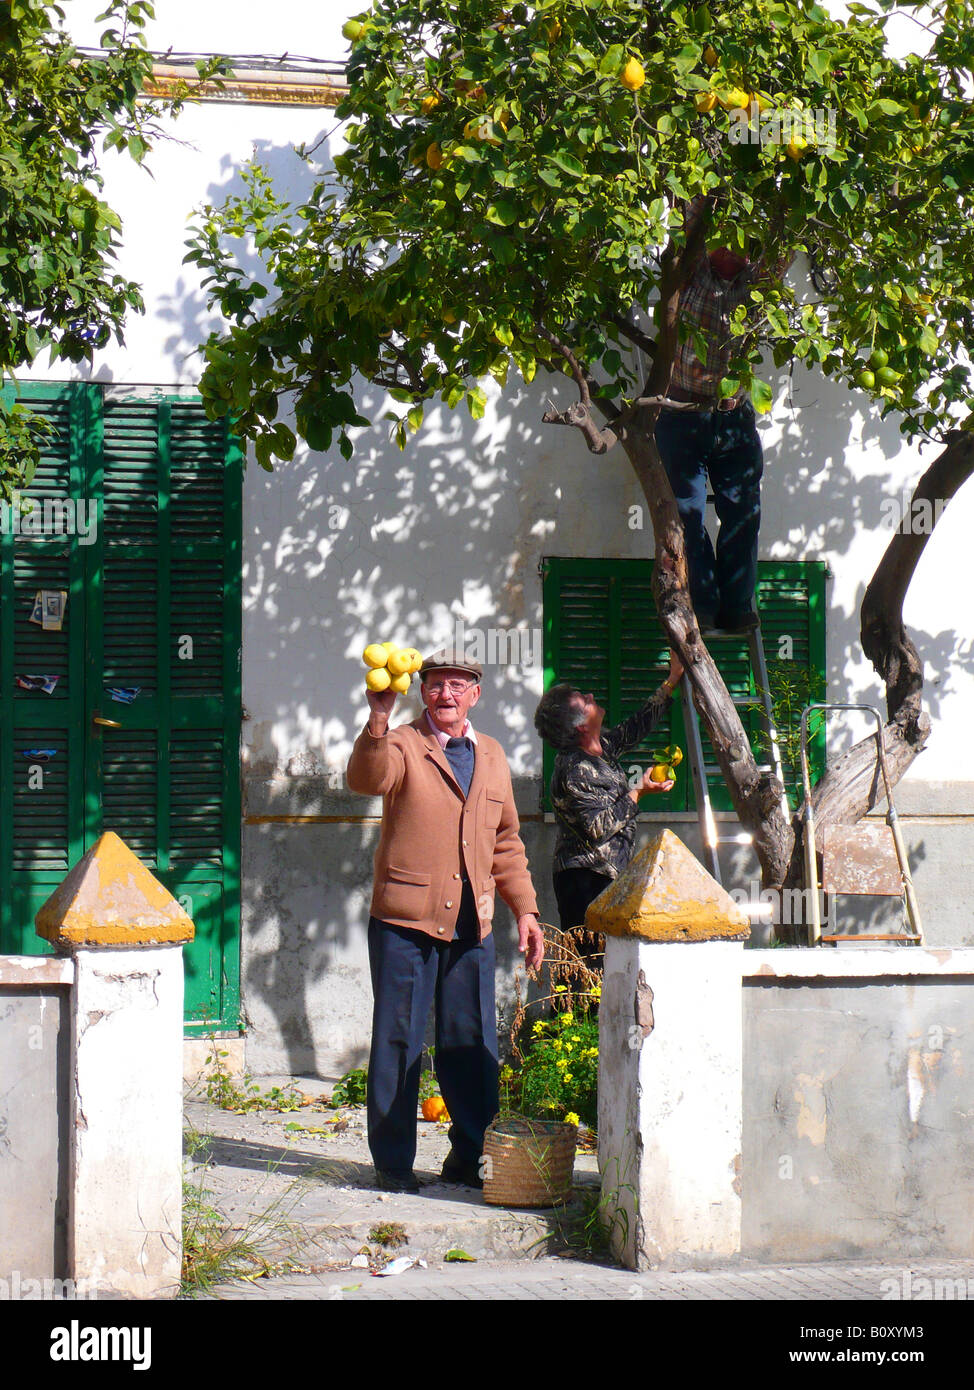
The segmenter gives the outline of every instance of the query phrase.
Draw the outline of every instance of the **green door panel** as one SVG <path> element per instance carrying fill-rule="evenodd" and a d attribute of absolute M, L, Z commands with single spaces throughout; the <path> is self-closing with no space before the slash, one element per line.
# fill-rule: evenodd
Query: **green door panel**
<path fill-rule="evenodd" d="M 665 676 L 670 656 L 652 597 L 652 560 L 551 558 L 544 560 L 545 689 L 561 679 L 593 694 L 606 710 L 606 726 L 614 725 L 637 709 Z M 825 563 L 824 562 L 759 562 L 757 597 L 773 695 L 786 680 L 816 700 L 824 692 L 825 650 Z M 710 651 L 732 696 L 751 701 L 751 708 L 741 706 L 741 717 L 757 752 L 760 738 L 758 695 L 750 668 L 747 641 L 743 638 L 711 643 Z M 626 755 L 624 762 L 635 776 L 647 767 L 652 748 L 674 742 L 687 749 L 680 699 L 672 702 L 670 727 L 650 736 L 646 746 Z M 800 776 L 793 732 L 804 698 L 786 719 L 779 715 L 786 787 L 793 806 L 797 803 Z M 673 791 L 653 798 L 652 811 L 693 811 L 696 801 L 686 757 L 677 770 Z M 722 811 L 733 810 L 729 791 L 719 774 L 707 781 L 713 808 Z M 550 811 L 549 788 L 555 753 L 544 745 L 542 808 Z M 812 744 L 812 766 L 818 776 L 825 757 L 821 735 Z M 709 739 L 701 726 L 705 762 L 715 761 Z"/>
<path fill-rule="evenodd" d="M 208 422 L 197 399 L 74 384 L 24 389 L 57 430 L 27 496 L 97 503 L 97 532 L 85 538 L 0 536 L 0 811 L 13 832 L 0 841 L 0 950 L 44 950 L 32 931 L 33 914 L 70 867 L 104 830 L 114 830 L 171 891 L 193 900 L 197 939 L 186 947 L 186 1019 L 195 1029 L 237 1026 L 239 1013 L 240 454 L 221 423 Z M 70 595 L 63 632 L 44 632 L 29 620 L 34 594 L 40 588 L 67 589 Z M 53 695 L 27 693 L 15 687 L 17 673 L 58 675 Z M 24 753 L 43 748 L 56 750 L 40 765 Z M 139 690 L 132 703 L 117 698 L 118 689 Z"/>

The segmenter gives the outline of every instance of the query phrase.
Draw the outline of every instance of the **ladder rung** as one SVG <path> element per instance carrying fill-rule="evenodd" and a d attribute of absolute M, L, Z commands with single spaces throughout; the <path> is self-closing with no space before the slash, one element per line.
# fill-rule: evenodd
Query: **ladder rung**
<path fill-rule="evenodd" d="M 909 933 L 887 934 L 859 934 L 823 935 L 820 939 L 824 942 L 834 943 L 839 942 L 880 941 L 897 941 L 922 942 L 922 937 L 916 934 Z"/>
<path fill-rule="evenodd" d="M 741 832 L 737 834 L 724 836 L 718 835 L 717 843 L 721 844 L 753 844 L 753 835 L 748 832 Z"/>

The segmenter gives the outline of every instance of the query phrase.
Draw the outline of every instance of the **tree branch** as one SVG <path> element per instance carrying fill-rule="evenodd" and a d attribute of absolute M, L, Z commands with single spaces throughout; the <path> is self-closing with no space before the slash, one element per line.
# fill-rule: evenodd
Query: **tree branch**
<path fill-rule="evenodd" d="M 932 524 L 928 527 L 904 525 L 894 534 L 866 591 L 861 608 L 861 638 L 864 651 L 886 684 L 888 718 L 883 734 L 891 786 L 897 783 L 923 748 L 930 734 L 930 721 L 920 705 L 923 676 L 922 661 L 902 622 L 902 609 L 911 579 L 939 515 L 934 503 L 947 501 L 974 472 L 974 435 L 966 430 L 949 434 L 946 447 L 922 476 L 911 499 L 911 518 L 918 500 L 929 502 Z M 812 792 L 816 829 L 827 824 L 854 824 L 885 798 L 885 791 L 880 773 L 874 732 L 831 763 Z M 799 881 L 802 872 L 797 853 L 789 870 L 789 881 Z"/>
<path fill-rule="evenodd" d="M 657 345 L 655 339 L 649 337 L 645 332 L 622 315 L 613 312 L 608 316 L 610 321 L 619 329 L 622 334 L 651 358 L 655 355 Z"/>

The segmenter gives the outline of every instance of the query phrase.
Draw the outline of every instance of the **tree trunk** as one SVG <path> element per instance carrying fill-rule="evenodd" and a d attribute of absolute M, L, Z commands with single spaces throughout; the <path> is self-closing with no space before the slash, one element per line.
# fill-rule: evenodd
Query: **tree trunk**
<path fill-rule="evenodd" d="M 907 519 L 893 536 L 866 591 L 861 608 L 861 638 L 864 651 L 886 684 L 887 716 L 883 737 L 890 782 L 894 787 L 923 748 L 930 734 L 930 722 L 921 705 L 923 674 L 922 661 L 902 622 L 902 608 L 915 568 L 939 516 L 935 502 L 946 503 L 974 471 L 974 433 L 957 431 L 948 436 L 947 446 L 922 476 L 911 499 L 911 518 L 918 500 L 929 503 L 930 528 L 912 527 Z M 830 764 L 811 794 L 816 830 L 828 824 L 854 824 L 885 797 L 875 734 L 870 735 Z M 795 886 L 803 880 L 801 818 L 795 817 L 796 846 L 784 886 Z"/>
<path fill-rule="evenodd" d="M 682 525 L 677 508 L 655 441 L 652 426 L 645 428 L 641 419 L 639 429 L 628 431 L 622 441 L 649 505 L 655 539 L 654 595 L 661 624 L 684 665 L 697 708 L 707 729 L 716 757 L 742 825 L 751 832 L 764 883 L 780 883 L 789 863 L 794 833 L 781 811 L 782 784 L 771 774 L 758 769 L 736 706 L 699 632 L 689 596 Z"/>

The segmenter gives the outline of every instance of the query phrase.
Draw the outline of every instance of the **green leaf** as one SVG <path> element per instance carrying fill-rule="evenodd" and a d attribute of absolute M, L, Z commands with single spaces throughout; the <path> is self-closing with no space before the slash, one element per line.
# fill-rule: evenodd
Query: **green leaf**
<path fill-rule="evenodd" d="M 452 1248 L 445 1253 L 444 1258 L 445 1262 L 477 1262 L 476 1257 L 472 1256 L 460 1248 Z"/>
<path fill-rule="evenodd" d="M 750 385 L 750 398 L 757 413 L 762 414 L 768 413 L 773 403 L 773 392 L 771 386 L 762 380 L 753 378 Z"/>
<path fill-rule="evenodd" d="M 938 351 L 940 344 L 939 339 L 933 328 L 928 325 L 924 327 L 918 341 L 918 345 L 923 352 L 932 355 Z"/>
<path fill-rule="evenodd" d="M 517 206 L 511 201 L 502 199 L 488 207 L 486 214 L 487 220 L 497 225 L 507 227 L 512 225 L 517 220 L 518 212 Z"/>
<path fill-rule="evenodd" d="M 585 169 L 581 162 L 572 155 L 562 152 L 557 152 L 547 157 L 561 170 L 577 179 L 585 175 Z"/>
<path fill-rule="evenodd" d="M 484 417 L 487 399 L 486 395 L 482 388 L 478 386 L 467 392 L 467 401 L 471 416 L 476 420 L 480 420 Z"/>

